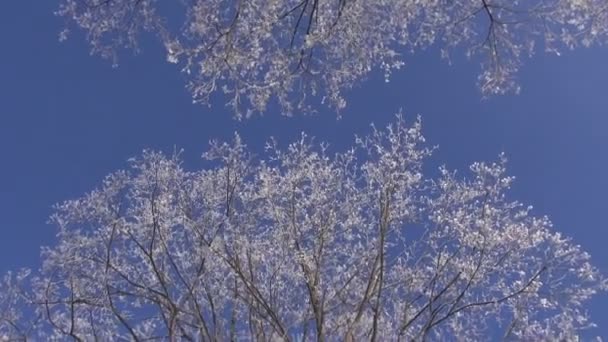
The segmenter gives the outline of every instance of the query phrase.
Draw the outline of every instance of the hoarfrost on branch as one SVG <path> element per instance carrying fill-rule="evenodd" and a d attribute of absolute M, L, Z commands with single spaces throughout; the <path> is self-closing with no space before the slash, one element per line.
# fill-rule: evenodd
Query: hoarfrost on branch
<path fill-rule="evenodd" d="M 71 337 L 76 340 L 113 340 L 182 339 L 200 341 L 229 340 L 404 341 L 453 338 L 460 340 L 514 339 L 521 340 L 575 340 L 582 330 L 591 326 L 583 306 L 596 293 L 607 289 L 608 283 L 590 263 L 589 254 L 554 230 L 548 218 L 532 216 L 529 208 L 504 196 L 514 179 L 506 175 L 504 156 L 494 163 L 474 163 L 467 178 L 442 167 L 436 177 L 424 176 L 421 167 L 432 151 L 425 146 L 419 121 L 408 127 L 399 115 L 393 125 L 357 139 L 354 147 L 345 153 L 330 154 L 326 145 L 315 145 L 304 135 L 285 149 L 270 141 L 263 157 L 254 158 L 237 135 L 231 144 L 214 142 L 204 156 L 211 166 L 195 172 L 183 169 L 179 155 L 168 156 L 150 151 L 131 161 L 130 169 L 110 174 L 99 188 L 80 198 L 60 204 L 51 220 L 58 226 L 58 244 L 43 250 L 43 267 L 37 272 L 7 273 L 0 289 L 0 341 L 32 337 L 44 339 Z"/>
<path fill-rule="evenodd" d="M 271 97 L 277 99 L 285 115 L 314 110 L 314 99 L 329 105 L 338 111 L 347 105 L 343 93 L 375 69 L 382 69 L 387 79 L 393 71 L 405 65 L 404 55 L 437 44 L 446 58 L 455 47 L 482 62 L 478 82 L 485 95 L 519 90 L 514 78 L 524 56 L 530 55 L 538 48 L 558 53 L 558 49 L 604 43 L 608 27 L 607 5 L 604 0 L 352 0 L 197 0 L 169 2 L 154 0 L 60 0 L 59 15 L 66 19 L 68 25 L 60 38 L 65 39 L 71 26 L 84 31 L 94 53 L 116 60 L 118 50 L 124 47 L 137 49 L 141 33 L 147 31 L 157 35 L 165 46 L 169 62 L 179 64 L 187 77 L 189 89 L 195 102 L 208 103 L 211 95 L 218 91 L 228 94 L 228 103 L 238 118 L 264 111 Z"/>

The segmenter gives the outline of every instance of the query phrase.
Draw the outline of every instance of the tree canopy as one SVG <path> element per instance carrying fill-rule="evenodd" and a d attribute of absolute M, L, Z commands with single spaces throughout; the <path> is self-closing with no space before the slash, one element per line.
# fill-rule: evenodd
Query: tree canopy
<path fill-rule="evenodd" d="M 485 95 L 519 90 L 514 77 L 524 57 L 532 54 L 537 50 L 556 52 L 560 49 L 604 43 L 608 27 L 607 4 L 602 0 L 368 0 L 364 1 L 342 0 L 200 0 L 167 2 L 154 0 L 60 0 L 61 6 L 57 13 L 68 21 L 68 25 L 61 38 L 65 38 L 71 26 L 83 31 L 91 45 L 91 52 L 116 61 L 120 48 L 137 48 L 143 32 L 151 32 L 159 38 L 166 50 L 168 61 L 179 65 L 187 77 L 187 85 L 195 102 L 208 103 L 212 94 L 219 91 L 225 94 L 237 117 L 263 111 L 272 97 L 277 99 L 285 115 L 310 111 L 320 102 L 339 110 L 347 106 L 343 93 L 375 69 L 383 70 L 386 78 L 406 64 L 405 55 L 433 45 L 440 47 L 443 56 L 449 58 L 450 52 L 464 53 L 482 64 L 477 83 Z"/>
<path fill-rule="evenodd" d="M 264 156 L 255 158 L 237 135 L 231 144 L 213 142 L 204 156 L 210 162 L 207 168 L 189 172 L 181 166 L 180 158 L 149 151 L 131 161 L 130 169 L 110 174 L 96 191 L 59 205 L 52 221 L 58 228 L 58 245 L 44 249 L 41 272 L 8 274 L 0 287 L 0 340 L 71 337 L 76 340 L 113 340 L 184 339 L 198 341 L 233 340 L 287 340 L 402 341 L 454 338 L 458 340 L 574 340 L 582 330 L 591 326 L 582 306 L 599 291 L 608 290 L 608 283 L 589 262 L 589 255 L 553 229 L 548 218 L 531 215 L 531 208 L 507 199 L 506 192 L 514 179 L 506 175 L 504 156 L 494 163 L 474 163 L 466 177 L 441 167 L 437 176 L 424 176 L 421 167 L 432 151 L 425 146 L 420 120 L 409 126 L 399 116 L 394 124 L 357 139 L 353 149 L 332 155 L 325 144 L 314 144 L 306 135 L 283 150 L 271 141 Z"/>

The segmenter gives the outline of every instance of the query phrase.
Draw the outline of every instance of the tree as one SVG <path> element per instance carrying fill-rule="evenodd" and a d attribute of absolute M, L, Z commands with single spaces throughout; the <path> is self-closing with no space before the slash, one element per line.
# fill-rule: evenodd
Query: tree
<path fill-rule="evenodd" d="M 131 169 L 110 174 L 98 189 L 81 198 L 60 204 L 52 220 L 59 228 L 57 246 L 43 249 L 43 265 L 37 276 L 25 271 L 5 277 L 0 295 L 0 339 L 70 337 L 79 340 L 145 340 L 153 338 L 199 340 L 347 340 L 424 340 L 452 336 L 459 340 L 515 339 L 522 340 L 574 340 L 581 330 L 591 326 L 582 305 L 597 292 L 608 289 L 608 283 L 589 262 L 589 255 L 555 231 L 547 217 L 533 217 L 529 208 L 504 196 L 514 179 L 505 174 L 505 157 L 494 163 L 473 163 L 469 179 L 441 167 L 437 177 L 422 176 L 423 161 L 433 152 L 424 145 L 420 120 L 408 127 L 399 115 L 395 123 L 357 140 L 353 149 L 331 156 L 325 144 L 316 145 L 305 136 L 284 150 L 269 142 L 265 159 L 254 158 L 237 135 L 232 144 L 214 142 L 204 155 L 210 166 L 200 171 L 184 171 L 178 154 L 168 157 L 150 150 L 131 162 Z"/>
<path fill-rule="evenodd" d="M 604 42 L 608 28 L 607 8 L 604 0 L 420 0 L 369 0 L 363 1 L 341 0 L 204 0 L 182 1 L 183 6 L 152 0 L 60 0 L 61 6 L 57 13 L 85 33 L 94 53 L 116 60 L 118 50 L 124 47 L 137 49 L 141 32 L 148 31 L 157 35 L 166 48 L 168 61 L 180 64 L 188 77 L 188 86 L 195 102 L 208 103 L 211 95 L 219 90 L 228 95 L 230 105 L 238 117 L 264 111 L 271 97 L 276 96 L 284 114 L 312 110 L 310 98 L 315 98 L 339 110 L 347 104 L 342 94 L 374 69 L 383 69 L 388 80 L 391 72 L 404 66 L 404 55 L 437 44 L 446 58 L 455 48 L 465 52 L 467 56 L 483 56 L 479 84 L 484 94 L 519 91 L 514 76 L 521 63 L 522 56 L 532 55 L 538 45 L 549 51 Z M 67 37 L 67 29 L 60 34 L 62 39 Z"/>

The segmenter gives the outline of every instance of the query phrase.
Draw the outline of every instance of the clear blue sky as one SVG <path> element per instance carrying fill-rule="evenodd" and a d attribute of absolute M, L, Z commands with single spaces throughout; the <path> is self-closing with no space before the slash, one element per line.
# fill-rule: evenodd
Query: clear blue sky
<path fill-rule="evenodd" d="M 349 105 L 338 122 L 332 112 L 322 110 L 317 117 L 283 118 L 273 111 L 243 123 L 233 121 L 228 109 L 218 100 L 211 109 L 193 105 L 176 66 L 165 63 L 158 45 L 145 43 L 143 54 L 134 58 L 127 53 L 118 69 L 112 69 L 109 63 L 88 55 L 88 48 L 79 34 L 61 45 L 56 38 L 64 22 L 52 14 L 56 6 L 56 1 L 6 1 L 0 12 L 0 227 L 0 273 L 23 266 L 38 267 L 40 246 L 54 243 L 55 228 L 46 224 L 54 203 L 78 197 L 97 186 L 106 174 L 126 166 L 126 160 L 147 148 L 171 152 L 175 146 L 184 149 L 187 166 L 201 166 L 200 157 L 210 138 L 227 139 L 238 130 L 252 148 L 259 150 L 270 135 L 285 143 L 304 131 L 341 149 L 352 144 L 354 134 L 367 133 L 371 121 L 383 127 L 401 107 L 411 121 L 418 113 L 422 115 L 425 135 L 431 144 L 440 146 L 428 166 L 433 168 L 441 164 L 464 171 L 472 161 L 495 159 L 501 151 L 509 157 L 510 173 L 517 178 L 510 197 L 534 206 L 536 214 L 549 216 L 557 229 L 571 237 L 591 253 L 594 264 L 608 275 L 608 152 L 608 47 L 568 52 L 559 57 L 540 54 L 527 62 L 520 74 L 522 95 L 482 99 L 474 83 L 478 65 L 459 59 L 452 67 L 439 60 L 438 54 L 431 51 L 413 56 L 403 72 L 396 74 L 387 85 L 378 73 L 349 94 Z M 594 332 L 608 338 L 608 296 L 602 295 L 589 306 L 593 319 L 601 327 Z"/>

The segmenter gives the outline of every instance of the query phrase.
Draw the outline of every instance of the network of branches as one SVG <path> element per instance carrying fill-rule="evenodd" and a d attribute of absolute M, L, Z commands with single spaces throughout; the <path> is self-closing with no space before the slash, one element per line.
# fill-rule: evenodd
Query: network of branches
<path fill-rule="evenodd" d="M 608 283 L 589 262 L 589 255 L 553 229 L 547 217 L 534 217 L 528 208 L 505 197 L 513 179 L 505 174 L 504 156 L 497 163 L 474 163 L 467 178 L 442 167 L 434 178 L 422 175 L 423 164 L 432 151 L 425 146 L 419 121 L 408 127 L 399 115 L 395 123 L 356 140 L 354 147 L 345 153 L 329 154 L 326 144 L 315 144 L 305 136 L 283 149 L 271 141 L 263 158 L 253 157 L 237 135 L 231 144 L 213 142 L 204 155 L 210 166 L 196 172 L 183 169 L 179 154 L 168 157 L 150 150 L 132 161 L 128 170 L 110 174 L 98 189 L 81 198 L 60 204 L 52 220 L 58 227 L 58 244 L 42 250 L 43 267 L 37 272 L 24 271 L 6 276 L 0 287 L 0 340 L 55 339 L 71 338 L 78 341 L 160 340 L 225 341 L 363 341 L 484 340 L 571 341 L 590 325 L 583 306 L 596 292 L 608 289 Z"/>
<path fill-rule="evenodd" d="M 171 4 L 156 0 L 60 0 L 61 6 L 57 13 L 67 19 L 68 27 L 61 35 L 64 39 L 71 26 L 84 31 L 94 53 L 116 60 L 118 49 L 125 47 L 137 49 L 142 31 L 148 31 L 157 35 L 166 47 L 168 61 L 181 65 L 195 102 L 209 104 L 210 96 L 219 90 L 227 95 L 228 103 L 238 118 L 265 111 L 270 99 L 275 97 L 285 114 L 309 112 L 321 101 L 339 111 L 347 105 L 343 93 L 374 69 L 382 69 L 387 79 L 393 71 L 405 65 L 404 55 L 436 44 L 446 58 L 455 49 L 481 62 L 482 68 L 478 80 L 484 94 L 502 93 L 519 89 L 514 77 L 523 56 L 532 55 L 537 44 L 547 51 L 604 42 L 608 26 L 607 6 L 605 0 L 390 0 L 232 0 L 185 0 Z"/>

